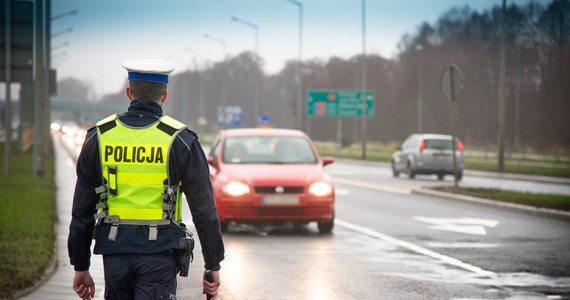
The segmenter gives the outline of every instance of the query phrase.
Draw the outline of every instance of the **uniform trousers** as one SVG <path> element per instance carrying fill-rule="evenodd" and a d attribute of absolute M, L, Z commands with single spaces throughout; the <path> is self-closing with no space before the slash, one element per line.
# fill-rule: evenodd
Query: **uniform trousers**
<path fill-rule="evenodd" d="M 174 257 L 171 253 L 161 253 L 157 254 L 113 254 L 103 255 L 103 259 L 105 280 L 105 299 L 112 300 L 135 300 L 176 299 L 176 294 L 177 284 L 176 280 L 177 272 L 177 264 Z"/>

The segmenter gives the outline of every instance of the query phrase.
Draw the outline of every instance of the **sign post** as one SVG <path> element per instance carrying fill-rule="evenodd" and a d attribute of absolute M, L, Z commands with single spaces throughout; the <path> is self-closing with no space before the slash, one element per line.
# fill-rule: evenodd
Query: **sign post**
<path fill-rule="evenodd" d="M 463 82 L 463 77 L 461 71 L 455 64 L 451 64 L 445 68 L 441 78 L 442 90 L 444 95 L 450 103 L 450 115 L 452 130 L 452 148 L 453 162 L 454 176 L 455 186 L 457 189 L 458 183 L 457 169 L 456 146 L 456 134 L 455 107 L 454 105 L 457 101 L 464 87 Z"/>

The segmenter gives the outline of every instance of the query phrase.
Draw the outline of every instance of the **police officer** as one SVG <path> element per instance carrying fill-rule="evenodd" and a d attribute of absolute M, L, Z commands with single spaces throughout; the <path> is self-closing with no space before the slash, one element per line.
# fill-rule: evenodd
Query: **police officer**
<path fill-rule="evenodd" d="M 221 262 L 224 258 L 224 249 L 216 207 L 214 203 L 207 161 L 196 135 L 183 124 L 163 114 L 162 105 L 167 98 L 167 88 L 168 76 L 175 68 L 167 62 L 149 59 L 133 59 L 123 62 L 123 67 L 127 69 L 129 82 L 125 92 L 131 103 L 127 112 L 111 116 L 98 122 L 96 126 L 88 130 L 87 137 L 77 161 L 77 175 L 68 243 L 70 261 L 75 270 L 73 289 L 83 299 L 94 298 L 95 284 L 89 272 L 91 239 L 95 238 L 94 254 L 103 254 L 106 299 L 176 299 L 176 274 L 180 267 L 176 253 L 180 253 L 188 234 L 181 222 L 181 193 L 185 194 L 200 241 L 206 270 L 212 270 L 213 282 L 203 281 L 203 292 L 215 298 L 220 282 L 219 271 Z"/>

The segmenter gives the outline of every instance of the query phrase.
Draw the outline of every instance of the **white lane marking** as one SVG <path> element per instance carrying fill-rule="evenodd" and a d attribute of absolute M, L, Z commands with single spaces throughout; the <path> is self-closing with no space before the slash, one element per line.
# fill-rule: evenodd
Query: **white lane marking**
<path fill-rule="evenodd" d="M 495 248 L 500 246 L 498 244 L 486 243 L 454 243 L 434 242 L 430 242 L 426 244 L 429 246 L 427 247 L 434 248 Z"/>
<path fill-rule="evenodd" d="M 468 234 L 477 235 L 486 235 L 487 233 L 485 227 L 489 227 L 493 228 L 498 225 L 499 221 L 482 219 L 472 218 L 431 218 L 425 217 L 417 216 L 412 219 L 423 222 L 428 223 L 433 225 L 428 227 L 433 229 L 450 231 Z"/>
<path fill-rule="evenodd" d="M 459 260 L 433 251 L 403 240 L 399 240 L 385 234 L 341 220 L 335 218 L 335 224 L 375 238 L 394 244 L 420 254 L 428 256 L 442 261 L 448 264 L 467 270 L 482 276 L 495 277 L 496 275 L 494 272 L 488 271 L 476 266 L 465 263 Z"/>
<path fill-rule="evenodd" d="M 338 195 L 347 195 L 351 192 L 347 189 L 335 189 L 335 194 Z"/>
<path fill-rule="evenodd" d="M 394 187 L 386 186 L 375 184 L 366 183 L 354 180 L 347 179 L 335 177 L 333 177 L 333 182 L 338 182 L 338 183 L 350 185 L 359 187 L 371 189 L 387 192 L 402 194 L 411 194 L 411 190 L 409 189 L 396 188 Z"/>

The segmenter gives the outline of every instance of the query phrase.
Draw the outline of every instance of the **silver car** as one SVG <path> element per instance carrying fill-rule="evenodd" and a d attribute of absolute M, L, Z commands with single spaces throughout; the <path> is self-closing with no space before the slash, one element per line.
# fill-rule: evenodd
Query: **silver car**
<path fill-rule="evenodd" d="M 452 139 L 452 135 L 430 134 L 411 134 L 396 151 L 392 156 L 391 163 L 394 177 L 398 177 L 400 173 L 406 173 L 410 178 L 414 178 L 418 174 L 436 174 L 439 180 L 443 180 L 445 175 L 454 175 Z M 462 179 L 464 166 L 463 151 L 463 146 L 460 140 L 456 137 L 456 147 L 457 181 Z"/>

